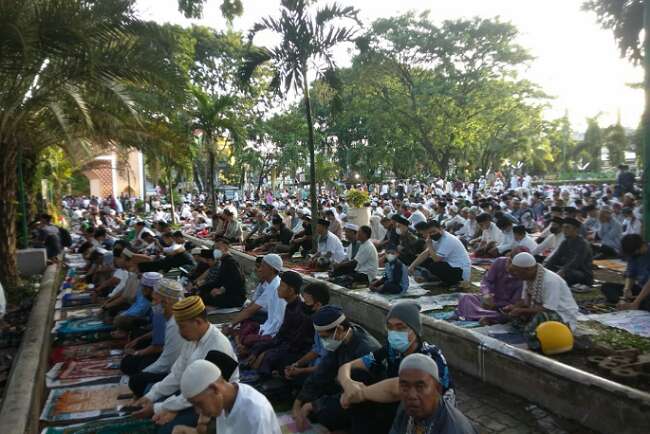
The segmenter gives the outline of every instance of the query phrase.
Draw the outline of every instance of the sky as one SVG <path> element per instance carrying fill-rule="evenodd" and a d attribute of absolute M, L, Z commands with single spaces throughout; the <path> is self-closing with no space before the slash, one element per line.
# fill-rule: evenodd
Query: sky
<path fill-rule="evenodd" d="M 553 97 L 545 114 L 548 119 L 560 117 L 567 112 L 575 130 L 583 132 L 586 127 L 586 118 L 600 114 L 600 125 L 606 126 L 616 121 L 619 111 L 624 127 L 636 128 L 643 111 L 643 91 L 630 88 L 627 84 L 642 82 L 643 70 L 622 59 L 611 32 L 600 28 L 594 14 L 580 11 L 582 0 L 387 0 L 338 0 L 338 4 L 354 6 L 360 10 L 360 18 L 366 24 L 378 18 L 394 16 L 409 10 L 419 11 L 430 10 L 433 22 L 449 19 L 480 17 L 489 18 L 499 17 L 503 21 L 511 21 L 521 31 L 517 42 L 526 48 L 535 58 L 520 76 L 538 84 L 545 92 Z M 201 20 L 187 20 L 177 10 L 177 0 L 137 0 L 137 10 L 143 19 L 187 25 L 193 22 L 219 29 L 225 29 L 226 24 L 219 11 L 220 0 L 208 0 Z M 244 0 L 244 14 L 233 22 L 234 29 L 246 32 L 260 18 L 271 15 L 278 15 L 280 0 Z M 347 66 L 353 54 L 348 47 L 343 47 L 335 53 L 339 66 Z M 269 35 L 261 34 L 254 42 L 259 45 L 273 45 L 274 39 Z"/>

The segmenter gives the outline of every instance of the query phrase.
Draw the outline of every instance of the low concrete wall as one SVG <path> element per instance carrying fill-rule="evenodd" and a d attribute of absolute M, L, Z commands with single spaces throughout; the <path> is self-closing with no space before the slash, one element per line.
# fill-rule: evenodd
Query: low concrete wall
<path fill-rule="evenodd" d="M 5 395 L 0 415 L 0 431 L 4 434 L 35 434 L 39 432 L 39 419 L 45 391 L 44 379 L 46 370 L 50 346 L 50 333 L 53 317 L 60 269 L 59 265 L 49 265 L 45 271 L 36 301 L 33 306 L 22 342 L 12 368 L 5 391 Z"/>
<path fill-rule="evenodd" d="M 539 405 L 558 415 L 574 420 L 591 429 L 604 433 L 613 433 L 648 434 L 650 425 L 650 394 L 608 380 L 574 368 L 529 351 L 518 349 L 486 336 L 481 336 L 459 327 L 423 316 L 423 339 L 440 346 L 452 367 Z M 383 336 L 385 332 L 385 319 L 389 303 L 368 302 L 353 291 L 331 284 L 332 303 L 341 305 L 350 318 L 373 332 Z M 254 257 L 234 250 L 233 255 L 247 273 L 254 269 Z M 209 241 L 188 237 L 197 244 L 212 245 Z M 317 281 L 305 275 L 305 281 Z"/>

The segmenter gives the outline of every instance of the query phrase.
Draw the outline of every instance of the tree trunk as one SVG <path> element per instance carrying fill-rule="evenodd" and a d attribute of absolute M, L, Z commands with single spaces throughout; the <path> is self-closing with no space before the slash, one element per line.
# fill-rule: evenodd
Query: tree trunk
<path fill-rule="evenodd" d="M 318 209 L 316 191 L 316 178 L 315 155 L 314 135 L 311 104 L 309 92 L 309 85 L 307 77 L 307 68 L 305 65 L 302 70 L 304 81 L 303 89 L 304 95 L 305 109 L 308 126 L 308 140 L 310 167 L 310 199 L 312 218 L 311 222 L 312 226 L 313 241 L 313 245 L 312 249 L 315 250 L 317 245 L 316 242 L 316 226 L 318 219 Z"/>
<path fill-rule="evenodd" d="M 16 230 L 17 208 L 17 203 L 16 199 L 17 195 L 17 146 L 5 143 L 1 143 L 0 148 L 4 150 L 0 154 L 0 172 L 3 174 L 0 178 L 0 281 L 6 290 L 13 290 L 18 286 L 19 280 L 16 257 L 16 247 L 17 235 Z"/>
<path fill-rule="evenodd" d="M 171 168 L 168 168 L 167 182 L 169 195 L 170 199 L 171 209 L 171 220 L 172 224 L 176 224 L 175 209 L 172 180 L 171 172 Z"/>
<path fill-rule="evenodd" d="M 216 212 L 217 207 L 217 203 L 215 187 L 214 183 L 215 171 L 215 158 L 213 150 L 209 148 L 208 152 L 209 160 L 209 171 L 208 188 L 210 197 L 212 213 Z"/>

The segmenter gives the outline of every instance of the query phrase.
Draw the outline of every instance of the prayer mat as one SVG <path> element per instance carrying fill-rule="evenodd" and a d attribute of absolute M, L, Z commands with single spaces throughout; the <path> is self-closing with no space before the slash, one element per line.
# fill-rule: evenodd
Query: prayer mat
<path fill-rule="evenodd" d="M 619 311 L 603 314 L 595 314 L 579 317 L 580 321 L 594 320 L 607 326 L 617 328 L 638 336 L 650 338 L 650 312 L 638 310 L 628 310 L 626 311 Z"/>
<path fill-rule="evenodd" d="M 54 321 L 57 321 L 69 319 L 81 319 L 90 317 L 94 317 L 98 316 L 101 312 L 101 308 L 90 308 L 82 307 L 84 308 L 61 309 L 55 311 Z"/>
<path fill-rule="evenodd" d="M 321 425 L 312 425 L 308 423 L 307 429 L 304 431 L 299 431 L 293 419 L 293 418 L 290 412 L 286 413 L 277 414 L 277 418 L 279 423 L 282 434 L 292 434 L 296 433 L 309 434 L 328 434 L 329 432 L 326 428 Z"/>
<path fill-rule="evenodd" d="M 62 427 L 49 427 L 44 429 L 40 434 L 154 434 L 157 429 L 155 423 L 150 420 L 139 420 L 128 418 L 112 418 L 96 421 Z"/>
<path fill-rule="evenodd" d="M 62 300 L 62 307 L 71 307 L 84 306 L 93 304 L 92 298 L 91 294 L 83 293 L 69 293 L 63 295 Z"/>
<path fill-rule="evenodd" d="M 412 299 L 421 306 L 421 312 L 425 312 L 435 310 L 440 310 L 448 306 L 457 306 L 459 302 L 460 297 L 465 294 L 459 293 L 452 293 L 448 294 L 444 294 L 429 296 L 425 296 Z M 397 301 L 393 300 L 392 305 Z"/>
<path fill-rule="evenodd" d="M 60 346 L 53 348 L 50 357 L 50 362 L 53 364 L 73 359 L 80 360 L 94 358 L 106 358 L 110 356 L 122 355 L 122 349 L 127 341 L 117 340 L 84 344 L 65 346 Z"/>
<path fill-rule="evenodd" d="M 108 332 L 112 330 L 114 326 L 105 323 L 100 319 L 96 317 L 92 317 L 90 318 L 76 319 L 59 321 L 55 325 L 54 331 L 60 336 L 79 334 L 89 334 L 101 332 Z"/>
<path fill-rule="evenodd" d="M 621 260 L 615 259 L 605 259 L 601 260 L 595 260 L 592 262 L 600 268 L 604 268 L 614 272 L 623 273 L 625 272 L 627 266 L 625 262 Z"/>
<path fill-rule="evenodd" d="M 72 360 L 55 364 L 46 375 L 46 387 L 51 388 L 91 383 L 92 382 L 117 382 L 122 375 L 120 369 L 121 356 L 113 356 L 106 358 L 100 358 L 81 360 Z"/>
<path fill-rule="evenodd" d="M 51 422 L 78 421 L 112 417 L 123 416 L 122 408 L 129 405 L 132 401 L 134 396 L 126 384 L 104 384 L 100 385 L 52 389 L 42 411 L 41 420 Z"/>

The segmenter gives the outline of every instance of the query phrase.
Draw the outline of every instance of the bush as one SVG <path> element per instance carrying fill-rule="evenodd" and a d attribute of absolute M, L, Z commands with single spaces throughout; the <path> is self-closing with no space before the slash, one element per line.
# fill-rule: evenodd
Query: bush
<path fill-rule="evenodd" d="M 350 189 L 346 194 L 346 198 L 349 204 L 354 208 L 361 208 L 366 206 L 370 200 L 369 195 L 366 191 L 354 189 Z"/>

